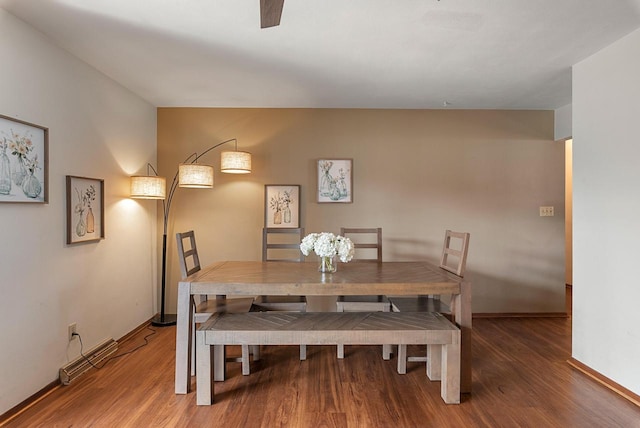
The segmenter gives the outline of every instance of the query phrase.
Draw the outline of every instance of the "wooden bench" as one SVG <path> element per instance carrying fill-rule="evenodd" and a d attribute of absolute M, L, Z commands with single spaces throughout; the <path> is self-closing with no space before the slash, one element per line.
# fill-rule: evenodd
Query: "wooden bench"
<path fill-rule="evenodd" d="M 401 312 L 440 313 L 451 313 L 451 308 L 439 299 L 429 296 L 407 297 L 397 297 L 391 296 L 389 298 L 393 312 Z M 426 352 L 422 355 L 408 356 L 406 346 L 398 345 L 398 356 L 397 354 L 399 371 L 406 373 L 406 362 L 421 362 L 426 363 L 426 372 L 429 377 L 437 377 L 441 366 L 440 359 L 440 350 L 438 345 L 427 345 Z"/>
<path fill-rule="evenodd" d="M 207 321 L 213 314 L 230 313 L 246 313 L 251 310 L 254 298 L 233 298 L 229 299 L 223 298 L 208 299 L 196 304 L 194 315 L 194 323 L 201 324 Z M 241 357 L 228 358 L 223 353 L 223 361 L 228 362 L 242 362 L 242 375 L 250 375 L 250 367 L 249 354 L 253 354 L 253 360 L 258 361 L 260 357 L 259 352 L 259 346 L 253 345 L 243 344 Z M 216 373 L 216 381 L 224 381 L 224 374 L 227 372 L 223 370 Z M 196 357 L 194 352 L 191 361 L 192 366 L 191 371 L 191 375 L 195 374 Z M 195 351 L 195 343 L 196 339 L 194 330 L 192 338 L 194 345 L 192 351 Z"/>
<path fill-rule="evenodd" d="M 232 314 L 216 314 L 198 329 L 196 342 L 197 364 L 196 371 L 197 405 L 211 405 L 213 400 L 212 359 L 215 373 L 224 369 L 224 346 L 253 344 L 276 345 L 331 345 L 348 344 L 361 345 L 398 344 L 402 346 L 412 344 L 427 344 L 440 347 L 441 353 L 441 369 L 431 374 L 431 380 L 441 380 L 441 396 L 447 404 L 456 404 L 460 402 L 460 330 L 443 316 L 436 313 L 352 312 L 311 312 L 307 313 L 281 312 L 252 312 Z M 398 372 L 403 372 L 399 359 Z"/>

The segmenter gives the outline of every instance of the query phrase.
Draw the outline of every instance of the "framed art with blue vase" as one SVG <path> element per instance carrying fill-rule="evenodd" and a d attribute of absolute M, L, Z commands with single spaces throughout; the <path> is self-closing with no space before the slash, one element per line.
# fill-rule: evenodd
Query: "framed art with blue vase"
<path fill-rule="evenodd" d="M 317 203 L 349 203 L 353 202 L 353 159 L 319 159 L 317 162 Z"/>

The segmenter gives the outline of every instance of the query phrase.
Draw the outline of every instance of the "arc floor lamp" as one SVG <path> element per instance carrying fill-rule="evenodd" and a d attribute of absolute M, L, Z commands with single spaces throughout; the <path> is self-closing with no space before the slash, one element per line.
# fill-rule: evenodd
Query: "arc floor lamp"
<path fill-rule="evenodd" d="M 213 188 L 214 170 L 212 166 L 196 163 L 200 158 L 214 149 L 230 142 L 235 142 L 235 151 L 221 151 L 221 172 L 239 174 L 251 173 L 251 154 L 247 152 L 237 151 L 237 139 L 229 139 L 208 148 L 200 154 L 194 153 L 187 157 L 184 162 L 179 165 L 171 183 L 167 195 L 166 188 L 166 179 L 158 175 L 156 170 L 151 164 L 147 164 L 147 176 L 131 176 L 131 198 L 138 199 L 161 199 L 163 204 L 163 233 L 161 287 L 161 312 L 152 319 L 152 326 L 167 326 L 176 324 L 176 314 L 165 314 L 166 275 L 167 253 L 167 235 L 168 221 L 172 200 L 178 187 L 203 188 Z M 150 170 L 155 174 L 150 176 Z"/>

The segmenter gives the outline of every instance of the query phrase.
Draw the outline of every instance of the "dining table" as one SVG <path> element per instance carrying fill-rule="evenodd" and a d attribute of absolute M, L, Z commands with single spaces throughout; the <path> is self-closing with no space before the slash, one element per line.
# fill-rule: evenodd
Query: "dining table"
<path fill-rule="evenodd" d="M 387 262 L 375 263 L 340 263 L 335 273 L 322 273 L 318 271 L 318 264 L 311 262 L 294 263 L 290 262 L 234 261 L 216 262 L 181 280 L 178 285 L 175 372 L 175 394 L 190 393 L 191 349 L 194 302 L 193 295 L 240 296 L 347 296 L 351 295 L 396 296 L 437 296 L 450 295 L 452 321 L 461 329 L 461 355 L 460 392 L 471 393 L 471 345 L 472 326 L 471 297 L 471 282 L 448 272 L 436 265 L 426 261 Z"/>

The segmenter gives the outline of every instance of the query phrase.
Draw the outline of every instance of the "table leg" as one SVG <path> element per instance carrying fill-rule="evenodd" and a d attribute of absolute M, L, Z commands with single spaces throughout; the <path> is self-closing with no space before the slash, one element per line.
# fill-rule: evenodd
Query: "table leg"
<path fill-rule="evenodd" d="M 191 298 L 189 282 L 180 282 L 178 286 L 177 307 L 176 346 L 175 375 L 175 394 L 187 394 L 190 389 L 190 366 L 191 360 L 190 356 L 191 346 L 191 335 L 190 331 L 193 319 L 193 303 Z"/>
<path fill-rule="evenodd" d="M 397 366 L 397 370 L 398 374 L 406 374 L 407 356 L 407 345 L 405 344 L 399 344 L 398 347 Z"/>
<path fill-rule="evenodd" d="M 455 322 L 461 330 L 461 337 L 460 390 L 461 393 L 471 393 L 472 385 L 472 321 L 471 298 L 471 284 L 468 280 L 460 283 L 460 294 L 452 295 L 452 309 Z"/>

